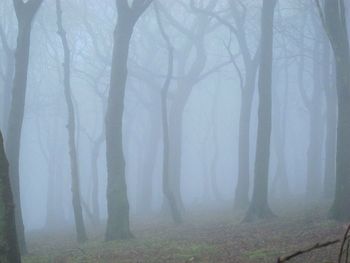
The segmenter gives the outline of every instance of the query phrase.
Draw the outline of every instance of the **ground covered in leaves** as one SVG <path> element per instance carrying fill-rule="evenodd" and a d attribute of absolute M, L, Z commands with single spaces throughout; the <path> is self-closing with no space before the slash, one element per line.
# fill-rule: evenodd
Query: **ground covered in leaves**
<path fill-rule="evenodd" d="M 24 263 L 45 263 L 96 262 L 100 263 L 153 262 L 165 263 L 170 262 L 251 262 L 255 263 L 276 262 L 278 256 L 287 255 L 300 249 L 312 246 L 316 243 L 341 238 L 346 230 L 346 224 L 341 224 L 327 219 L 325 206 L 299 209 L 298 207 L 285 212 L 285 209 L 274 209 L 279 216 L 269 221 L 264 221 L 256 223 L 241 223 L 242 216 L 234 215 L 227 209 L 223 208 L 214 210 L 210 212 L 197 211 L 186 218 L 186 223 L 180 226 L 175 226 L 168 222 L 155 218 L 145 221 L 136 219 L 132 226 L 136 239 L 126 241 L 104 242 L 102 232 L 94 235 L 90 233 L 90 241 L 83 245 L 76 245 L 72 231 L 47 232 L 37 231 L 29 234 L 28 239 L 30 254 L 24 258 Z M 317 250 L 289 262 L 314 262 L 318 263 L 335 262 L 340 245 L 336 244 L 325 249 Z"/>

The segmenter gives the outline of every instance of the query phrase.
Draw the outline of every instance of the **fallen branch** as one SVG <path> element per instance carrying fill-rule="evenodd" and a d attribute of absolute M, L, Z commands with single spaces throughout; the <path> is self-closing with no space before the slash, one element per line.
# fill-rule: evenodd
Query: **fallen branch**
<path fill-rule="evenodd" d="M 324 243 L 318 243 L 313 246 L 309 248 L 304 250 L 300 250 L 290 255 L 284 257 L 280 257 L 277 259 L 277 263 L 287 262 L 288 261 L 293 258 L 298 256 L 312 251 L 315 250 L 327 247 L 331 245 L 333 245 L 338 243 L 342 240 L 338 239 L 336 240 L 328 241 Z"/>
<path fill-rule="evenodd" d="M 342 263 L 341 262 L 343 256 L 343 252 L 345 243 L 349 237 L 350 228 L 350 224 L 347 228 L 346 232 L 345 232 L 342 240 L 341 247 L 339 253 L 338 259 L 338 263 Z M 349 245 L 348 247 L 347 245 L 347 258 L 348 258 Z M 346 262 L 348 262 L 348 261 L 346 258 Z"/>
<path fill-rule="evenodd" d="M 350 225 L 349 225 L 346 230 L 342 239 L 339 239 L 322 243 L 318 243 L 308 249 L 300 250 L 289 255 L 284 257 L 280 257 L 277 259 L 277 263 L 281 263 L 286 262 L 293 258 L 298 256 L 312 251 L 318 249 L 324 248 L 338 243 L 341 242 L 341 245 L 338 257 L 338 263 L 341 263 L 342 261 L 345 243 L 346 245 L 346 249 L 345 262 L 348 263 L 349 257 L 350 239 L 349 241 L 350 226 Z"/>

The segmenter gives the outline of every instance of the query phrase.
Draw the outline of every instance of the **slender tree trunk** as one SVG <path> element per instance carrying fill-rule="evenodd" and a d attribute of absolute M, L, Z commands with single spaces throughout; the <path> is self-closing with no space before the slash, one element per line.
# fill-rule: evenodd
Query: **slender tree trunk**
<path fill-rule="evenodd" d="M 16 230 L 15 215 L 14 203 L 11 188 L 9 173 L 9 167 L 8 162 L 5 155 L 3 139 L 1 132 L 0 133 L 0 262 L 5 263 L 20 263 L 21 261 L 20 253 L 18 243 Z"/>
<path fill-rule="evenodd" d="M 79 169 L 75 137 L 76 136 L 75 132 L 76 128 L 74 110 L 70 80 L 70 52 L 66 35 L 62 23 L 62 17 L 61 0 L 56 0 L 56 5 L 58 33 L 61 39 L 63 47 L 64 55 L 64 62 L 63 66 L 64 72 L 64 89 L 65 97 L 67 105 L 68 113 L 68 126 L 67 124 L 68 131 L 70 162 L 72 184 L 71 186 L 72 196 L 72 200 L 75 222 L 77 238 L 77 241 L 81 243 L 86 241 L 87 237 L 84 223 L 81 202 L 80 190 L 79 173 Z"/>
<path fill-rule="evenodd" d="M 249 205 L 249 197 L 250 175 L 250 125 L 252 105 L 254 87 L 255 85 L 255 76 L 253 81 L 252 79 L 246 81 L 251 82 L 246 85 L 247 90 L 242 91 L 242 97 L 240 113 L 239 132 L 239 142 L 238 163 L 239 167 L 237 184 L 235 193 L 234 206 L 234 210 L 246 210 Z"/>
<path fill-rule="evenodd" d="M 183 149 L 182 145 L 183 125 L 183 114 L 184 108 L 186 103 L 179 100 L 173 101 L 177 105 L 173 105 L 170 111 L 169 120 L 169 178 L 170 186 L 173 190 L 172 191 L 177 203 L 180 210 L 184 211 L 184 206 L 183 201 L 181 195 L 181 181 L 182 161 L 182 157 Z"/>
<path fill-rule="evenodd" d="M 325 155 L 325 159 L 323 191 L 323 196 L 327 199 L 331 199 L 334 197 L 335 187 L 336 160 L 337 122 L 337 97 L 336 90 L 333 84 L 334 77 L 331 81 L 331 65 L 333 64 L 330 60 L 330 47 L 328 41 L 323 44 L 323 59 L 322 64 L 323 70 L 322 74 L 323 78 L 323 83 L 325 91 L 326 97 L 326 126 Z"/>
<path fill-rule="evenodd" d="M 254 186 L 252 199 L 245 218 L 245 221 L 254 221 L 258 219 L 271 217 L 273 215 L 268 204 L 268 184 L 269 170 L 270 150 L 271 128 L 271 119 L 272 105 L 271 101 L 272 71 L 273 49 L 273 29 L 274 11 L 277 0 L 264 0 L 262 9 L 261 36 L 261 60 L 259 75 L 259 99 L 258 122 L 258 129 L 257 142 L 256 157 L 254 175 Z"/>
<path fill-rule="evenodd" d="M 154 172 L 157 159 L 157 153 L 158 153 L 161 134 L 161 119 L 159 113 L 159 105 L 157 102 L 157 107 L 156 111 L 152 110 L 150 112 L 150 127 L 149 136 L 145 148 L 144 157 L 139 165 L 141 166 L 140 182 L 139 195 L 138 199 L 139 201 L 139 209 L 141 213 L 146 214 L 150 214 L 152 207 L 153 188 L 153 184 Z"/>
<path fill-rule="evenodd" d="M 100 218 L 99 197 L 99 176 L 98 167 L 99 155 L 102 144 L 105 139 L 105 135 L 103 131 L 95 142 L 94 142 L 92 151 L 91 156 L 91 166 L 92 172 L 91 170 L 92 182 L 92 191 L 91 195 L 92 201 L 92 209 L 93 219 L 95 224 L 98 225 L 100 224 Z"/>
<path fill-rule="evenodd" d="M 219 150 L 218 125 L 218 120 L 219 116 L 218 112 L 219 104 L 219 89 L 215 91 L 214 98 L 211 115 L 211 119 L 213 142 L 214 145 L 213 154 L 210 164 L 209 172 L 210 176 L 211 188 L 214 196 L 217 201 L 219 200 L 222 201 L 223 199 L 221 195 L 218 183 L 218 173 L 217 169 L 218 169 L 219 154 Z"/>
<path fill-rule="evenodd" d="M 280 198 L 287 198 L 290 194 L 289 184 L 288 180 L 286 162 L 286 155 L 285 151 L 286 141 L 286 129 L 288 116 L 287 115 L 289 96 L 289 70 L 288 65 L 285 65 L 285 86 L 282 106 L 277 96 L 274 99 L 276 106 L 276 121 L 277 128 L 275 136 L 275 145 L 277 157 L 277 163 L 276 174 L 274 178 L 273 186 L 275 197 Z M 285 62 L 288 63 L 288 61 Z"/>
<path fill-rule="evenodd" d="M 162 183 L 162 187 L 163 193 L 166 199 L 165 202 L 166 202 L 165 206 L 170 208 L 171 215 L 173 220 L 176 224 L 180 224 L 182 221 L 182 216 L 180 207 L 175 195 L 171 180 L 170 173 L 170 168 L 169 164 L 170 160 L 170 139 L 168 115 L 168 92 L 170 87 L 174 61 L 173 54 L 173 48 L 169 39 L 162 25 L 160 18 L 159 12 L 157 7 L 155 4 L 155 9 L 157 18 L 157 22 L 161 33 L 167 45 L 168 55 L 168 61 L 167 76 L 162 89 L 161 94 L 161 109 L 163 140 L 163 160 Z"/>

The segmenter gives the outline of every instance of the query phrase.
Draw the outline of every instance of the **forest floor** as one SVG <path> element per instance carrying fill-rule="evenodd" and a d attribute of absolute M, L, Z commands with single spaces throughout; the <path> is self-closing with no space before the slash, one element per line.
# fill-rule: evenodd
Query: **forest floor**
<path fill-rule="evenodd" d="M 180 226 L 175 226 L 168 222 L 163 222 L 157 219 L 147 221 L 133 222 L 132 230 L 136 238 L 126 241 L 104 242 L 102 233 L 91 238 L 85 245 L 77 245 L 74 241 L 73 231 L 61 231 L 54 233 L 48 233 L 41 230 L 28 234 L 28 241 L 31 254 L 24 257 L 24 263 L 55 263 L 96 262 L 100 263 L 153 262 L 165 263 L 170 262 L 250 262 L 255 263 L 276 262 L 278 257 L 312 246 L 319 242 L 342 238 L 347 226 L 327 219 L 326 213 L 327 209 L 322 206 L 307 209 L 296 206 L 287 213 L 285 208 L 273 209 L 279 216 L 271 220 L 250 224 L 241 222 L 242 216 L 234 215 L 228 212 L 229 209 L 217 209 L 210 212 L 196 211 L 186 218 L 186 223 Z M 316 250 L 308 254 L 301 256 L 289 262 L 317 263 L 336 262 L 340 244 L 336 244 L 320 250 Z"/>

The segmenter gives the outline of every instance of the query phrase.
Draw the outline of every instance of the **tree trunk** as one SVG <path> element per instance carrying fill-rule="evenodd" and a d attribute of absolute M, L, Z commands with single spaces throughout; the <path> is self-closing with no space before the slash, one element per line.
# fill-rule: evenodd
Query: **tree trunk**
<path fill-rule="evenodd" d="M 153 181 L 155 167 L 157 159 L 157 154 L 159 149 L 159 145 L 161 134 L 161 126 L 159 112 L 159 103 L 156 103 L 158 107 L 154 110 L 150 110 L 150 128 L 149 135 L 144 151 L 144 157 L 139 165 L 141 166 L 139 194 L 138 198 L 139 202 L 139 209 L 141 213 L 146 214 L 150 214 L 152 209 Z"/>
<path fill-rule="evenodd" d="M 71 177 L 72 181 L 71 189 L 72 193 L 72 201 L 75 220 L 76 231 L 77 237 L 77 241 L 81 243 L 87 240 L 86 232 L 83 218 L 81 202 L 80 190 L 79 173 L 79 169 L 76 146 L 75 135 L 75 131 L 76 127 L 74 110 L 70 80 L 70 52 L 66 36 L 62 23 L 62 17 L 61 0 L 56 0 L 56 5 L 58 33 L 61 39 L 63 47 L 64 55 L 64 62 L 63 66 L 64 72 L 64 91 L 68 112 L 68 122 L 67 126 L 68 130 L 68 142 L 70 158 Z"/>
<path fill-rule="evenodd" d="M 119 14 L 118 19 L 118 23 L 114 33 L 114 43 L 111 73 L 110 86 L 106 116 L 106 145 L 107 167 L 108 176 L 107 187 L 107 206 L 108 216 L 105 240 L 126 239 L 133 236 L 130 230 L 129 221 L 129 204 L 127 194 L 127 190 L 125 172 L 125 161 L 123 151 L 122 134 L 123 120 L 124 100 L 127 76 L 127 64 L 129 49 L 129 44 L 133 31 L 134 21 L 130 21 L 126 14 L 123 15 Z"/>
<path fill-rule="evenodd" d="M 336 80 L 338 99 L 338 118 L 337 139 L 336 162 L 336 185 L 335 198 L 330 213 L 331 217 L 337 220 L 350 220 L 350 190 L 350 164 L 349 160 L 350 152 L 350 103 L 350 77 L 349 73 L 350 69 L 350 58 L 349 43 L 346 23 L 344 1 L 342 0 L 336 1 L 330 0 L 326 0 L 324 8 L 326 29 L 328 33 L 334 53 L 336 66 Z"/>
<path fill-rule="evenodd" d="M 98 165 L 99 155 L 100 149 L 104 140 L 105 140 L 105 135 L 103 131 L 95 142 L 94 142 L 92 151 L 91 156 L 91 166 L 92 172 L 91 170 L 92 182 L 92 191 L 91 195 L 92 201 L 92 210 L 93 220 L 96 225 L 100 225 L 100 218 L 99 197 L 99 178 Z"/>
<path fill-rule="evenodd" d="M 4 132 L 7 131 L 8 127 L 9 118 L 9 114 L 11 107 L 12 94 L 11 93 L 12 84 L 13 82 L 15 63 L 14 58 L 14 54 L 13 50 L 8 47 L 6 49 L 5 47 L 6 57 L 6 64 L 4 80 L 4 87 L 2 115 L 2 129 Z M 6 142 L 6 134 L 3 134 L 5 140 Z"/>
<path fill-rule="evenodd" d="M 239 168 L 238 175 L 237 184 L 235 193 L 234 206 L 234 210 L 246 210 L 249 205 L 249 196 L 250 174 L 250 125 L 252 105 L 255 82 L 255 76 L 254 79 L 249 79 L 246 86 L 244 87 L 246 90 L 242 90 L 239 129 L 239 135 L 238 170 Z"/>
<path fill-rule="evenodd" d="M 11 188 L 9 173 L 9 166 L 6 157 L 4 149 L 3 138 L 0 131 L 0 262 L 7 263 L 20 263 L 21 261 L 20 253 L 18 243 L 16 229 L 15 216 L 15 212 L 13 198 Z"/>
<path fill-rule="evenodd" d="M 270 150 L 271 128 L 271 116 L 272 108 L 271 97 L 273 46 L 273 29 L 274 11 L 276 3 L 276 0 L 264 0 L 263 2 L 261 24 L 261 61 L 259 73 L 259 82 L 258 86 L 259 94 L 258 124 L 257 143 L 254 176 L 254 186 L 252 199 L 245 218 L 245 221 L 254 221 L 258 219 L 268 218 L 273 216 L 272 212 L 268 204 L 268 186 L 269 168 Z"/>
<path fill-rule="evenodd" d="M 162 182 L 162 188 L 165 198 L 163 206 L 165 207 L 169 207 L 173 221 L 177 224 L 180 224 L 182 221 L 181 209 L 180 208 L 174 192 L 174 187 L 170 184 L 172 184 L 170 174 L 170 168 L 169 164 L 170 160 L 170 135 L 169 131 L 168 110 L 168 93 L 170 86 L 173 73 L 174 60 L 173 53 L 174 53 L 173 48 L 167 34 L 166 34 L 161 22 L 159 12 L 156 4 L 155 9 L 156 13 L 158 26 L 162 36 L 167 44 L 168 56 L 168 61 L 167 76 L 161 91 L 161 109 L 163 140 L 163 159 Z"/>
<path fill-rule="evenodd" d="M 326 97 L 326 129 L 325 152 L 324 182 L 323 185 L 323 196 L 327 199 L 331 199 L 334 197 L 335 187 L 336 160 L 337 122 L 337 97 L 336 90 L 333 84 L 333 75 L 331 81 L 331 65 L 333 65 L 330 60 L 330 47 L 328 41 L 323 44 L 323 59 L 322 64 L 323 70 L 322 74 L 323 78 L 323 83 L 325 91 Z"/>
<path fill-rule="evenodd" d="M 313 75 L 314 79 L 313 88 L 313 94 L 308 107 L 310 115 L 309 144 L 307 152 L 307 175 L 306 194 L 307 200 L 318 200 L 321 194 L 322 176 L 322 168 L 320 164 L 322 163 L 323 151 L 323 139 L 324 131 L 322 105 L 322 100 L 323 92 L 322 85 L 320 80 L 321 70 L 320 66 L 321 64 L 319 60 L 320 54 L 320 45 L 316 39 L 313 51 Z"/>
<path fill-rule="evenodd" d="M 213 142 L 213 155 L 210 164 L 209 172 L 211 181 L 211 187 L 214 197 L 217 201 L 222 201 L 223 199 L 221 195 L 218 183 L 218 170 L 217 172 L 219 157 L 219 152 L 220 146 L 219 148 L 218 127 L 218 120 L 219 116 L 218 112 L 219 104 L 219 94 L 220 90 L 219 89 L 215 91 L 215 92 L 213 100 L 213 103 L 211 115 L 211 119 Z"/>
<path fill-rule="evenodd" d="M 9 167 L 13 197 L 15 205 L 16 228 L 18 237 L 19 247 L 22 254 L 26 254 L 27 252 L 21 206 L 20 189 L 20 182 L 19 167 L 21 134 L 25 107 L 25 98 L 26 94 L 30 44 L 31 26 L 33 20 L 43 0 L 31 0 L 24 3 L 20 0 L 13 0 L 15 8 L 18 24 L 17 46 L 15 53 L 15 69 L 13 81 L 11 107 L 9 115 L 9 119 L 6 142 L 6 150 L 10 166 Z"/>

